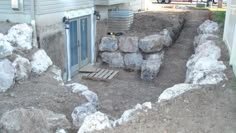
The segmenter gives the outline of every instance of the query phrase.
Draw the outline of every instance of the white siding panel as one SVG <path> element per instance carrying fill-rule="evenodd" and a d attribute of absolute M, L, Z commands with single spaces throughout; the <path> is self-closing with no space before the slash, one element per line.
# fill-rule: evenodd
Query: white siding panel
<path fill-rule="evenodd" d="M 29 0 L 23 0 L 23 7 L 22 11 L 16 11 L 12 10 L 11 5 L 11 0 L 0 0 L 0 14 L 3 13 L 13 14 L 18 13 L 26 14 L 30 14 L 31 10 L 31 1 Z"/>
<path fill-rule="evenodd" d="M 37 15 L 49 14 L 52 13 L 61 12 L 69 10 L 78 9 L 82 8 L 93 7 L 94 5 L 94 0 L 37 0 L 36 3 L 36 11 Z"/>

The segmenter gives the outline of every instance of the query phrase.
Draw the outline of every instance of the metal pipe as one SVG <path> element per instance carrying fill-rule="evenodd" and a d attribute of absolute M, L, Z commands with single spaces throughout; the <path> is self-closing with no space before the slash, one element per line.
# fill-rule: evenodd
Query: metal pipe
<path fill-rule="evenodd" d="M 69 20 L 67 19 L 66 18 L 64 24 L 65 22 L 65 27 L 66 39 L 66 43 L 67 57 L 67 81 L 71 81 L 71 63 L 70 48 L 70 29 Z"/>

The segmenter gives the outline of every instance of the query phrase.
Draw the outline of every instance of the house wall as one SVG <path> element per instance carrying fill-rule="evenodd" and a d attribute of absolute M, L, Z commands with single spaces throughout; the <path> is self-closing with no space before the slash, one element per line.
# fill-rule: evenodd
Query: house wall
<path fill-rule="evenodd" d="M 31 0 L 19 0 L 20 2 L 20 10 L 18 11 L 12 9 L 11 4 L 11 0 L 0 0 L 0 21 L 4 21 L 9 20 L 12 22 L 16 22 L 25 23 L 23 22 L 30 23 L 31 21 Z"/>
<path fill-rule="evenodd" d="M 94 5 L 94 1 L 92 0 L 37 0 L 36 3 L 36 8 L 35 12 L 36 16 L 36 25 L 37 29 L 38 41 L 39 47 L 45 49 L 45 50 L 54 63 L 56 65 L 60 67 L 65 74 L 64 75 L 66 74 L 67 68 L 67 62 L 66 43 L 65 26 L 63 21 L 63 17 L 67 17 L 69 19 L 75 18 L 80 16 L 81 15 L 91 15 L 92 12 L 92 16 L 93 18 Z"/>
<path fill-rule="evenodd" d="M 226 18 L 225 23 L 224 34 L 223 39 L 225 42 L 229 50 L 230 56 L 230 65 L 232 65 L 235 75 L 236 73 L 236 1 L 234 0 L 229 0 L 227 6 Z"/>

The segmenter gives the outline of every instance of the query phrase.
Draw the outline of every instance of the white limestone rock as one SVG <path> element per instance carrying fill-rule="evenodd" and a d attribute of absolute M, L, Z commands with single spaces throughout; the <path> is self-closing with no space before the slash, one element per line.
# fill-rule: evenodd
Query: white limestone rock
<path fill-rule="evenodd" d="M 17 57 L 13 62 L 13 66 L 15 67 L 16 71 L 16 75 L 15 77 L 16 81 L 24 80 L 28 79 L 28 78 L 30 74 L 32 69 L 30 61 L 27 59 L 18 55 Z"/>
<path fill-rule="evenodd" d="M 173 42 L 170 31 L 166 29 L 162 30 L 160 33 L 163 37 L 163 44 L 166 48 L 167 47 L 171 46 Z"/>
<path fill-rule="evenodd" d="M 65 115 L 61 114 L 58 114 L 46 109 L 42 110 L 33 108 L 27 109 L 21 108 L 17 108 L 15 109 L 7 112 L 3 114 L 0 120 L 0 131 L 4 133 L 47 133 L 54 132 L 59 128 L 67 129 L 71 126 L 69 121 L 67 120 Z"/>
<path fill-rule="evenodd" d="M 223 63 L 222 61 L 218 61 L 215 59 L 214 59 L 207 57 L 203 57 L 199 59 L 198 59 L 193 66 L 187 68 L 186 78 L 185 82 L 187 83 L 198 84 L 216 84 L 228 78 L 226 76 L 224 73 L 224 69 L 225 71 L 226 67 Z"/>
<path fill-rule="evenodd" d="M 6 58 L 4 57 L 11 55 L 14 49 L 11 45 L 7 40 L 5 36 L 4 35 L 0 33 L 0 60 L 2 58 Z"/>
<path fill-rule="evenodd" d="M 93 114 L 86 117 L 83 124 L 82 125 L 79 130 L 78 133 L 84 133 L 96 131 L 102 130 L 108 128 L 112 128 L 112 126 L 111 122 L 108 117 L 108 116 L 100 112 L 97 112 Z"/>
<path fill-rule="evenodd" d="M 58 131 L 57 129 L 55 133 L 68 133 L 63 129 L 59 129 Z"/>
<path fill-rule="evenodd" d="M 15 73 L 15 68 L 12 64 L 8 59 L 2 59 L 4 60 L 0 60 L 0 92 L 4 92 L 10 88 L 14 83 Z"/>
<path fill-rule="evenodd" d="M 87 104 L 83 104 L 80 106 L 75 108 L 72 113 L 71 116 L 73 120 L 73 125 L 78 128 L 79 127 L 81 126 L 84 121 L 85 118 L 90 115 L 96 112 L 97 110 L 96 111 L 96 106 L 90 103 L 85 103 Z"/>
<path fill-rule="evenodd" d="M 138 53 L 132 53 L 128 54 L 125 54 L 124 57 L 125 68 L 131 70 L 140 70 L 143 62 L 143 58 L 142 54 Z"/>
<path fill-rule="evenodd" d="M 110 66 L 108 67 L 119 68 L 123 68 L 124 66 L 124 60 L 122 54 L 117 52 L 112 53 L 110 52 L 103 52 L 101 55 L 102 61 L 108 64 Z"/>
<path fill-rule="evenodd" d="M 160 95 L 158 99 L 158 103 L 165 101 L 170 100 L 178 96 L 179 96 L 184 93 L 191 90 L 195 89 L 199 89 L 200 87 L 197 85 L 190 84 L 186 84 L 182 83 L 183 84 L 178 84 L 173 86 L 173 87 L 168 88 Z"/>
<path fill-rule="evenodd" d="M 133 53 L 138 52 L 139 48 L 138 50 L 138 39 L 139 41 L 138 37 L 120 37 L 119 42 L 119 47 L 120 51 L 128 53 Z"/>
<path fill-rule="evenodd" d="M 49 71 L 53 74 L 53 78 L 58 81 L 61 86 L 64 86 L 64 82 L 62 78 L 62 73 L 60 68 L 55 65 L 52 65 L 49 69 Z"/>
<path fill-rule="evenodd" d="M 135 119 L 139 113 L 143 111 L 146 112 L 147 112 L 148 109 L 152 109 L 152 105 L 151 102 L 145 102 L 147 103 L 143 103 L 141 106 L 141 104 L 137 104 L 133 109 L 131 109 L 124 111 L 124 112 L 120 118 L 113 122 L 113 125 L 114 127 L 120 125 L 124 124 Z"/>
<path fill-rule="evenodd" d="M 114 37 L 103 37 L 99 46 L 99 51 L 113 52 L 117 50 L 118 48 L 118 40 Z"/>
<path fill-rule="evenodd" d="M 194 47 L 198 47 L 196 46 L 203 44 L 201 43 L 205 43 L 205 42 L 210 40 L 213 41 L 218 39 L 219 37 L 217 35 L 211 34 L 200 34 L 194 38 Z"/>
<path fill-rule="evenodd" d="M 84 96 L 85 96 L 85 97 L 88 101 L 89 102 L 94 105 L 97 106 L 98 104 L 98 98 L 97 94 L 89 90 L 85 91 L 84 91 L 80 94 Z"/>
<path fill-rule="evenodd" d="M 219 32 L 219 26 L 216 22 L 209 20 L 205 20 L 207 21 L 203 21 L 205 22 L 201 24 L 198 29 L 198 33 L 201 34 L 218 34 Z"/>
<path fill-rule="evenodd" d="M 142 39 L 140 39 L 139 46 L 139 48 L 143 51 L 141 52 L 148 53 L 158 52 L 161 51 L 163 49 L 164 43 L 163 36 L 158 34 L 154 34 L 156 35 L 151 35 L 147 36 Z"/>
<path fill-rule="evenodd" d="M 72 93 L 79 93 L 80 94 L 84 92 L 84 91 L 88 91 L 88 87 L 84 85 L 77 83 L 73 83 L 71 84 L 67 84 L 66 87 L 69 87 L 72 91 Z"/>
<path fill-rule="evenodd" d="M 7 37 L 8 41 L 12 43 L 12 44 L 17 47 L 16 48 L 23 51 L 32 49 L 32 39 L 33 31 L 32 27 L 28 25 L 25 23 L 22 24 L 18 24 L 14 26 L 9 29 Z"/>
<path fill-rule="evenodd" d="M 43 49 L 41 49 L 39 50 L 33 54 L 31 63 L 32 65 L 32 72 L 37 73 L 35 74 L 40 74 L 46 71 L 50 65 L 51 66 L 53 64 L 50 58 Z"/>

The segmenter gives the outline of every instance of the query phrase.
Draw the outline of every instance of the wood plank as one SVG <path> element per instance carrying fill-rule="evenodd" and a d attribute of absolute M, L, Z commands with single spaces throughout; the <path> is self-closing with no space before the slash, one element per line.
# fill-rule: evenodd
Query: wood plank
<path fill-rule="evenodd" d="M 88 77 L 92 77 L 98 73 L 101 69 L 99 67 L 96 72 L 89 74 Z"/>
<path fill-rule="evenodd" d="M 93 77 L 98 78 L 98 76 L 102 74 L 106 69 L 102 69 Z"/>
<path fill-rule="evenodd" d="M 102 78 L 106 79 L 115 71 L 111 70 Z"/>
<path fill-rule="evenodd" d="M 119 71 L 115 71 L 115 72 L 107 78 L 110 80 L 114 77 L 114 76 L 118 74 Z"/>
<path fill-rule="evenodd" d="M 101 74 L 100 74 L 98 78 L 103 78 L 103 76 L 105 76 L 109 71 L 110 70 L 106 70 Z"/>
<path fill-rule="evenodd" d="M 80 69 L 79 72 L 90 73 L 96 72 L 97 70 L 98 69 L 94 66 L 90 64 L 89 64 L 85 66 Z"/>

